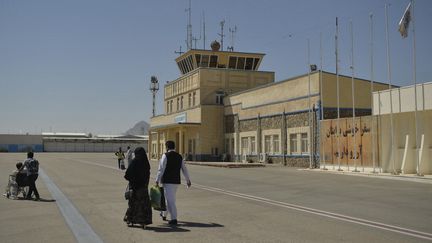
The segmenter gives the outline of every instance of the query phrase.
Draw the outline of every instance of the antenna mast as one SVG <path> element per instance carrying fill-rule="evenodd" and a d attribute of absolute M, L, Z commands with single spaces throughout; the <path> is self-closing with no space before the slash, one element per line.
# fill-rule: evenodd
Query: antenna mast
<path fill-rule="evenodd" d="M 221 29 L 221 33 L 218 33 L 218 34 L 221 38 L 221 51 L 223 51 L 223 45 L 224 35 L 225 37 L 224 32 L 224 28 L 225 20 L 222 20 L 220 23 Z"/>
<path fill-rule="evenodd" d="M 203 48 L 205 51 L 206 47 L 206 39 L 205 24 L 205 13 L 203 10 Z"/>
<path fill-rule="evenodd" d="M 235 34 L 237 31 L 237 26 L 234 26 L 233 30 L 232 28 L 229 28 L 231 42 L 231 46 L 227 47 L 227 50 L 232 52 L 233 50 L 234 52 L 234 38 Z"/>
<path fill-rule="evenodd" d="M 188 13 L 188 17 L 187 34 L 187 46 L 188 50 L 192 49 L 192 31 L 191 14 L 191 0 L 189 0 L 189 6 L 186 10 Z"/>

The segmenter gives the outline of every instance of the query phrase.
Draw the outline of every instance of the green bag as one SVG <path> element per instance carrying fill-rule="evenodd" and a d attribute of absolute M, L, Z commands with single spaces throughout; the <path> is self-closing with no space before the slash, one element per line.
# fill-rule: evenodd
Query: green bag
<path fill-rule="evenodd" d="M 152 208 L 154 208 L 156 210 L 160 210 L 161 208 L 161 192 L 160 187 L 159 187 L 155 185 L 150 188 L 150 199 Z"/>

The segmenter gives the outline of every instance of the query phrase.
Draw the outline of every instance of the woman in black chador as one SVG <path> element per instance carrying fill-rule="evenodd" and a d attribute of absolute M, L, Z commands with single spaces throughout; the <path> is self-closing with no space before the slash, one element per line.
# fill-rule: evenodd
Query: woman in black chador
<path fill-rule="evenodd" d="M 148 192 L 148 188 L 150 173 L 150 166 L 145 149 L 143 147 L 139 147 L 134 150 L 135 156 L 125 173 L 125 179 L 129 181 L 129 187 L 132 191 L 128 204 L 128 208 L 125 215 L 124 220 L 128 225 L 139 224 L 143 226 L 147 225 L 152 223 L 152 211 Z"/>

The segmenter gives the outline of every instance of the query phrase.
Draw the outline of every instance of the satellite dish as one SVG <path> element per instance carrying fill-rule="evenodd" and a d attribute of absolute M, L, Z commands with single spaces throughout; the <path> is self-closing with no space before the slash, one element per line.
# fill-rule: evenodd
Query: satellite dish
<path fill-rule="evenodd" d="M 219 51 L 219 50 L 221 46 L 219 42 L 215 40 L 215 41 L 212 42 L 210 46 L 211 46 L 212 51 Z"/>

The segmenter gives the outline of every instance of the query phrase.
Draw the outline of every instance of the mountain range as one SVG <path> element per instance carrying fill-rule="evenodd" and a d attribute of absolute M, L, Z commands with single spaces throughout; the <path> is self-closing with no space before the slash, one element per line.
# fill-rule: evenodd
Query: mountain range
<path fill-rule="evenodd" d="M 139 122 L 135 124 L 132 128 L 128 129 L 125 133 L 125 135 L 148 135 L 149 125 L 146 121 L 139 121 Z"/>

